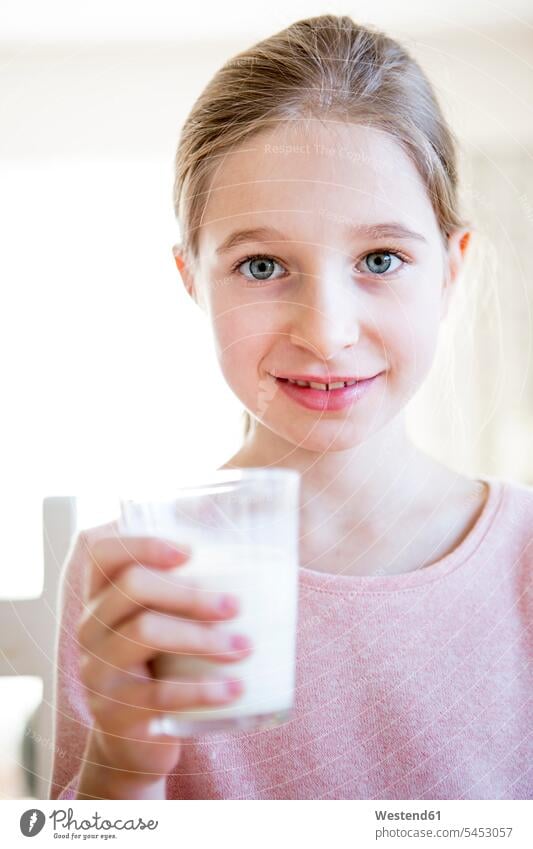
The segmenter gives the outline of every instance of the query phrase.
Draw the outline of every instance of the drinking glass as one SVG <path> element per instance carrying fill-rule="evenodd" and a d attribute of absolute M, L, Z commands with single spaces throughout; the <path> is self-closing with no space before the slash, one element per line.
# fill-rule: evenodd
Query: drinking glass
<path fill-rule="evenodd" d="M 171 570 L 177 580 L 216 594 L 228 592 L 238 596 L 240 603 L 238 615 L 213 626 L 232 633 L 244 633 L 252 639 L 253 649 L 244 660 L 221 664 L 192 654 L 162 652 L 152 660 L 152 672 L 156 678 L 193 682 L 199 678 L 217 680 L 228 675 L 243 680 L 244 692 L 229 704 L 171 711 L 152 721 L 153 731 L 186 736 L 221 730 L 237 731 L 279 725 L 290 717 L 294 700 L 296 637 L 298 598 L 298 555 L 300 474 L 295 470 L 282 468 L 249 468 L 215 471 L 205 479 L 195 480 L 164 495 L 120 499 L 119 533 L 123 536 L 150 535 L 191 547 L 191 556 L 184 564 Z M 166 569 L 158 578 L 163 581 L 168 574 Z"/>

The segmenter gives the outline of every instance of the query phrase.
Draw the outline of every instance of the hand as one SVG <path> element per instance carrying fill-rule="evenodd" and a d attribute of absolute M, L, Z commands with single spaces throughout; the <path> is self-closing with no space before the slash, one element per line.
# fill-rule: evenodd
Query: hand
<path fill-rule="evenodd" d="M 226 687 L 230 674 L 192 682 L 154 680 L 150 670 L 150 660 L 161 651 L 192 653 L 223 665 L 248 657 L 252 647 L 235 649 L 226 630 L 216 629 L 216 623 L 234 617 L 238 612 L 238 599 L 199 589 L 190 578 L 167 572 L 185 563 L 191 554 L 157 538 L 109 536 L 90 541 L 90 532 L 82 532 L 82 541 L 87 547 L 91 559 L 85 611 L 78 624 L 78 642 L 80 646 L 80 675 L 95 723 L 86 748 L 92 762 L 91 773 L 99 766 L 123 786 L 133 790 L 158 783 L 178 763 L 181 747 L 179 738 L 164 734 L 150 735 L 149 720 L 171 710 L 227 704 L 243 692 L 239 681 L 235 690 Z M 226 597 L 226 607 L 219 606 Z"/>

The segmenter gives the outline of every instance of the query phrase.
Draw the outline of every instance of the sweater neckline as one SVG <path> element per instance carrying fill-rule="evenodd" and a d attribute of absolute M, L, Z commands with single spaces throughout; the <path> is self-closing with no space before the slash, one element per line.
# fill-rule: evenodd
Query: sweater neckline
<path fill-rule="evenodd" d="M 456 548 L 428 566 L 405 573 L 389 575 L 348 575 L 318 571 L 299 565 L 299 578 L 301 583 L 308 587 L 333 593 L 359 592 L 364 593 L 401 591 L 426 584 L 444 577 L 466 562 L 478 549 L 492 526 L 502 503 L 505 490 L 505 480 L 491 475 L 484 475 L 476 479 L 488 485 L 488 493 L 481 512 L 474 525 L 466 536 Z"/>

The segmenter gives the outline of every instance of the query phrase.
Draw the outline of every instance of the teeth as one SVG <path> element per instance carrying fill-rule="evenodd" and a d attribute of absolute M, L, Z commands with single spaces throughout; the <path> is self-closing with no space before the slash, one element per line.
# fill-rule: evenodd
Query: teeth
<path fill-rule="evenodd" d="M 316 382 L 309 382 L 305 381 L 288 379 L 289 382 L 293 384 L 305 387 L 309 387 L 323 391 L 340 388 L 353 385 L 358 381 L 355 380 L 334 382 L 327 384 Z"/>

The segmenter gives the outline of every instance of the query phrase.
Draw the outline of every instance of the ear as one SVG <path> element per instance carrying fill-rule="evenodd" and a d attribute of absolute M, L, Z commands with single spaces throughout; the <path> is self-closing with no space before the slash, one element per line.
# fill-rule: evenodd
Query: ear
<path fill-rule="evenodd" d="M 197 290 L 198 288 L 195 284 L 194 275 L 194 271 L 186 256 L 185 252 L 180 244 L 176 244 L 172 246 L 172 251 L 175 263 L 187 292 L 189 295 L 201 309 L 204 309 L 203 301 Z"/>
<path fill-rule="evenodd" d="M 467 250 L 472 234 L 469 230 L 463 228 L 453 231 L 448 237 L 448 244 L 445 254 L 445 276 L 444 285 L 442 291 L 442 299 L 441 318 L 445 317 L 448 311 L 452 294 L 465 262 Z"/>

